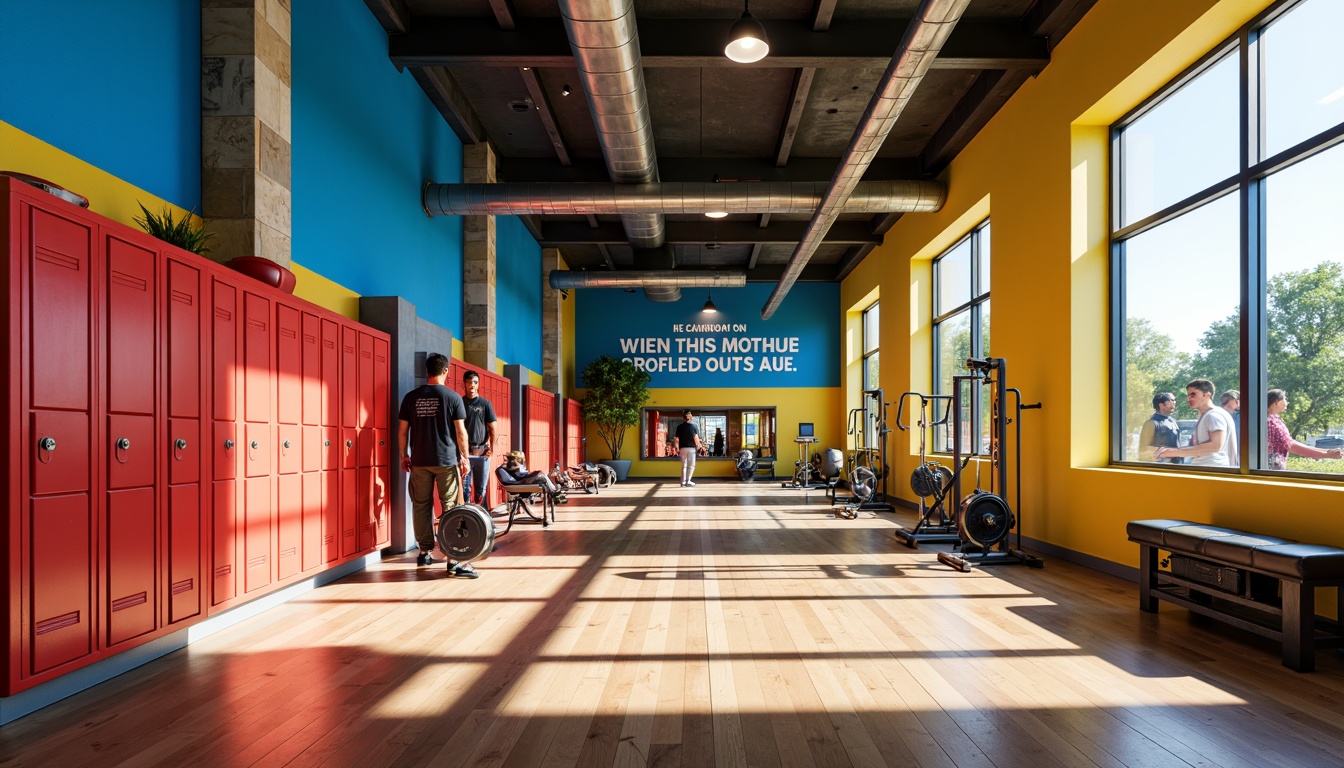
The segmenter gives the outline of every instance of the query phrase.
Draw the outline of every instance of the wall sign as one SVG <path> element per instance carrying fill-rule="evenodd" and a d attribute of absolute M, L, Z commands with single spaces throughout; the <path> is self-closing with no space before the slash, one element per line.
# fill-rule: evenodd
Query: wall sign
<path fill-rule="evenodd" d="M 800 283 L 795 285 L 770 321 L 760 319 L 760 310 L 775 287 L 773 283 L 759 283 L 736 289 L 714 289 L 712 298 L 719 311 L 713 315 L 701 312 L 709 291 L 683 287 L 680 301 L 673 303 L 650 302 L 643 294 L 610 289 L 576 290 L 576 378 L 593 359 L 605 354 L 631 361 L 651 375 L 651 388 L 839 387 L 840 349 L 839 285 L 830 283 Z"/>

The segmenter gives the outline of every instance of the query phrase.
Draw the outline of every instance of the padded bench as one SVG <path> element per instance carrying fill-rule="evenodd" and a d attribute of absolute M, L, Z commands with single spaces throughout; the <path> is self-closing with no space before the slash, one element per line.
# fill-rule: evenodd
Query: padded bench
<path fill-rule="evenodd" d="M 1340 623 L 1315 616 L 1315 587 L 1337 587 L 1338 616 L 1344 620 L 1344 549 L 1298 542 L 1182 520 L 1158 519 L 1128 522 L 1127 537 L 1140 545 L 1139 609 L 1154 614 L 1161 599 L 1282 643 L 1283 665 L 1302 673 L 1314 670 L 1314 648 L 1344 646 Z M 1159 570 L 1159 549 L 1171 553 L 1176 573 Z"/>
<path fill-rule="evenodd" d="M 501 486 L 507 498 L 508 510 L 508 523 L 504 531 L 497 535 L 507 534 L 512 527 L 518 515 L 522 514 L 534 521 L 539 520 L 545 528 L 555 520 L 555 505 L 551 495 L 539 484 L 515 483 Z M 530 502 L 536 496 L 540 497 L 540 518 L 533 512 Z M 548 512 L 550 517 L 549 522 L 547 518 Z"/>

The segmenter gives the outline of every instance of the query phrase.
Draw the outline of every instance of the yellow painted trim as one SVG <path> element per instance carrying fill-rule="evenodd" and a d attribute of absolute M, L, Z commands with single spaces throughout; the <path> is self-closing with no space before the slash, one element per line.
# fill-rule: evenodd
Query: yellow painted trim
<path fill-rule="evenodd" d="M 296 286 L 294 295 L 354 320 L 359 321 L 359 301 L 360 295 L 296 263 L 291 263 L 290 267 L 296 276 Z"/>

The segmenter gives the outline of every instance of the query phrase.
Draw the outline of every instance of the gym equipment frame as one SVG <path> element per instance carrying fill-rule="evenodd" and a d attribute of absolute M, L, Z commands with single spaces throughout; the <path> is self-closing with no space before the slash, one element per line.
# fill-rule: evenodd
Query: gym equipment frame
<path fill-rule="evenodd" d="M 916 392 L 904 392 L 899 399 L 896 426 L 899 431 L 908 431 L 912 426 L 903 420 L 906 400 L 913 397 L 919 398 L 919 416 L 915 425 L 919 430 L 919 464 L 911 474 L 911 489 L 919 498 L 919 521 L 913 529 L 899 528 L 894 534 L 909 548 L 918 548 L 921 542 L 934 543 L 959 543 L 961 539 L 955 520 L 949 513 L 946 501 L 953 484 L 954 474 L 959 474 L 970 458 L 949 470 L 940 463 L 928 460 L 926 451 L 927 433 L 930 428 L 947 425 L 952 413 L 953 397 L 949 395 L 932 395 Z M 941 418 L 930 419 L 931 408 L 935 418 L 940 403 L 943 407 Z M 932 505 L 927 502 L 928 498 L 934 499 Z"/>

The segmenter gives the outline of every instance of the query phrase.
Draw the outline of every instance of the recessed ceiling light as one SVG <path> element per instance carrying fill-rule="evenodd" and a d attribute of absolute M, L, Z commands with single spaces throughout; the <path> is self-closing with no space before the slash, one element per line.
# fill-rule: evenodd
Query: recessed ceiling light
<path fill-rule="evenodd" d="M 718 219 L 725 218 L 728 214 L 727 212 L 717 211 L 713 211 L 711 212 L 706 212 L 704 215 L 709 218 Z"/>

